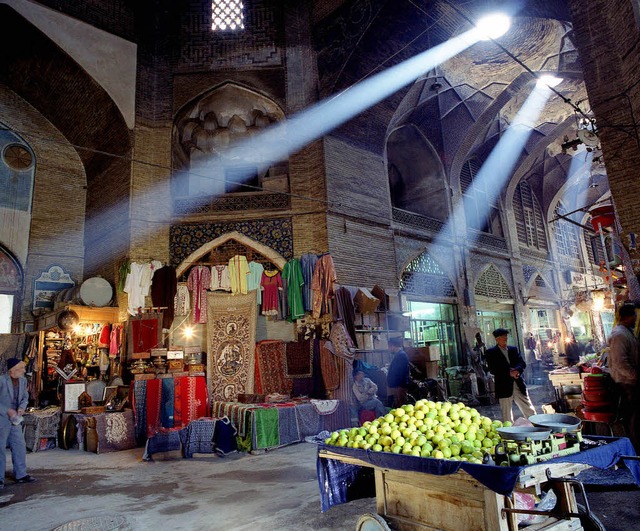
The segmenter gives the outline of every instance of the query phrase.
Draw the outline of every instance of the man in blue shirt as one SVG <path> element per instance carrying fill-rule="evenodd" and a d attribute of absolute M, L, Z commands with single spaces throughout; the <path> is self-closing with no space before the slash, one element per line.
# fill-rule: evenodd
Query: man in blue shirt
<path fill-rule="evenodd" d="M 4 483 L 6 460 L 6 454 L 5 450 L 8 444 L 11 451 L 15 479 L 17 483 L 30 483 L 36 479 L 27 474 L 26 459 L 26 446 L 21 424 L 23 415 L 28 403 L 27 381 L 24 377 L 25 371 L 25 363 L 15 358 L 7 361 L 8 372 L 0 377 L 0 473 L 0 489 L 4 487 Z"/>
<path fill-rule="evenodd" d="M 409 374 L 409 359 L 407 354 L 403 348 L 403 339 L 400 337 L 393 337 L 388 340 L 389 349 L 394 356 L 388 371 L 387 378 L 388 394 L 393 397 L 393 407 L 399 407 L 407 403 L 407 393 Z"/>

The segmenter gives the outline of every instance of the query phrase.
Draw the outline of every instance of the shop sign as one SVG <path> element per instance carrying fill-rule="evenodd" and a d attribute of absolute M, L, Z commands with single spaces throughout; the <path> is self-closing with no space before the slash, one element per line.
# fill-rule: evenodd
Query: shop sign
<path fill-rule="evenodd" d="M 570 278 L 569 287 L 582 290 L 587 289 L 592 289 L 605 288 L 606 286 L 603 278 L 599 276 L 591 274 L 587 274 L 570 271 Z"/>

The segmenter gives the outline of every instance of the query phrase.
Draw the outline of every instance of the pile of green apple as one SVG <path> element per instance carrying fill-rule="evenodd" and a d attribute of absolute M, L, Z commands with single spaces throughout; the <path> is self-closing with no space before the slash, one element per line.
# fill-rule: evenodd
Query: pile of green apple
<path fill-rule="evenodd" d="M 476 409 L 466 406 L 462 403 L 438 402 L 419 400 L 414 405 L 409 404 L 393 409 L 387 414 L 372 421 L 365 422 L 362 426 L 332 432 L 324 442 L 328 445 L 426 457 L 481 463 L 486 452 L 493 454 L 500 439 L 497 429 L 512 424 L 482 416 Z"/>

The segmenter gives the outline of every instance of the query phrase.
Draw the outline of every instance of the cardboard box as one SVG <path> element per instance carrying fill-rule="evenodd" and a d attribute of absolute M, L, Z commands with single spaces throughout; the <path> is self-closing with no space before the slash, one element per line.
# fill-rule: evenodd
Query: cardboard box
<path fill-rule="evenodd" d="M 364 288 L 359 288 L 354 298 L 354 304 L 357 312 L 363 314 L 372 313 L 377 310 L 380 302 L 378 298 L 374 297 L 368 289 Z"/>
<path fill-rule="evenodd" d="M 439 371 L 439 365 L 438 361 L 427 361 L 426 363 L 425 361 L 426 368 L 426 372 L 427 378 L 429 378 L 434 379 L 438 377 Z"/>

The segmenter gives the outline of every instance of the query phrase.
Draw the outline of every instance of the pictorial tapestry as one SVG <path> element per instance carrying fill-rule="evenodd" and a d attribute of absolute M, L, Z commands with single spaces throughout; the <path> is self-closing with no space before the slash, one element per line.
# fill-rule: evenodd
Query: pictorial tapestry
<path fill-rule="evenodd" d="M 211 391 L 210 396 L 212 400 L 227 401 L 236 401 L 239 393 L 253 393 L 255 357 L 255 339 L 257 316 L 257 299 L 255 290 L 246 294 L 230 295 L 232 294 L 209 293 L 207 298 L 208 312 L 207 333 L 208 337 L 207 376 Z"/>

